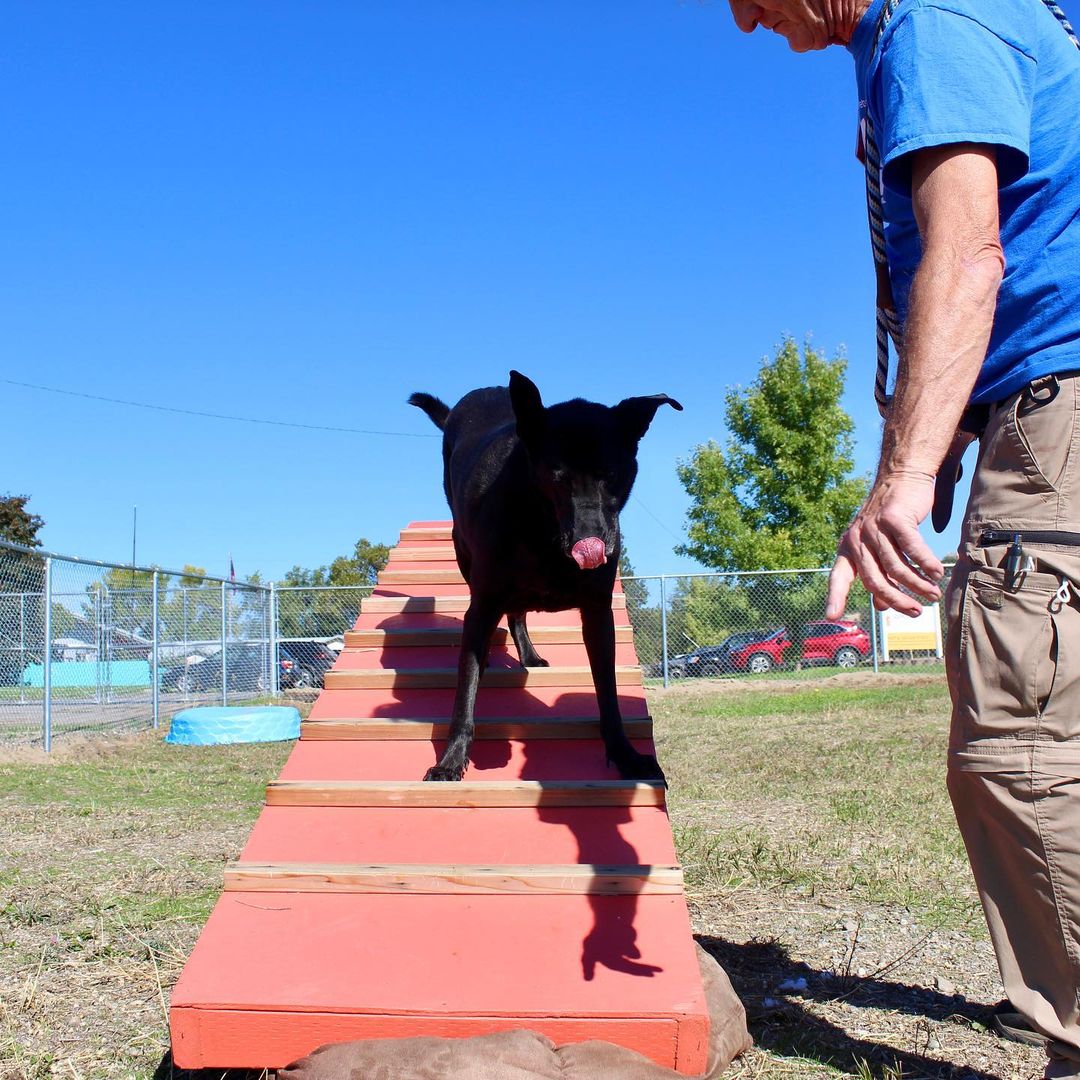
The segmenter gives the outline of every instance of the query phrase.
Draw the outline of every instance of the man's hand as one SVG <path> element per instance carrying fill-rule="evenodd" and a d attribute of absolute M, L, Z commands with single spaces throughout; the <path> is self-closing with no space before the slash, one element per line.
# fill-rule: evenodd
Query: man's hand
<path fill-rule="evenodd" d="M 843 615 L 852 582 L 859 577 L 873 597 L 877 610 L 893 609 L 915 617 L 922 610 L 919 601 L 901 590 L 901 586 L 930 602 L 938 600 L 942 594 L 938 584 L 945 569 L 922 539 L 918 527 L 932 509 L 935 479 L 928 474 L 902 473 L 879 477 L 865 502 L 840 541 L 837 558 L 830 576 L 825 618 L 836 620 Z"/>

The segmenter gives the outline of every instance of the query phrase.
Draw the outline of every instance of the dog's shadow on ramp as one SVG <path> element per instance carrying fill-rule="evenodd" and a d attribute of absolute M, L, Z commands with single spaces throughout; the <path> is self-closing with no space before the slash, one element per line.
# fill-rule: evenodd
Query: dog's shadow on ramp
<path fill-rule="evenodd" d="M 807 1002 L 843 1002 L 850 1006 L 902 1013 L 932 1021 L 954 1020 L 967 1025 L 988 1025 L 992 1008 L 921 987 L 873 977 L 859 978 L 819 970 L 794 960 L 785 945 L 771 940 L 753 940 L 740 944 L 710 935 L 696 935 L 697 942 L 721 964 L 747 1010 L 749 1027 L 757 1046 L 782 1056 L 812 1060 L 857 1076 L 882 1080 L 900 1075 L 936 1080 L 999 1080 L 997 1075 L 931 1057 L 916 1050 L 905 1050 L 856 1036 L 807 1007 Z M 780 997 L 777 987 L 783 983 L 806 987 Z"/>
<path fill-rule="evenodd" d="M 593 981 L 597 967 L 647 979 L 664 970 L 657 957 L 643 957 L 637 942 L 636 916 L 638 909 L 638 894 L 645 883 L 640 879 L 628 881 L 619 895 L 608 894 L 599 875 L 588 893 L 593 925 L 583 940 L 581 961 L 584 980 Z M 642 863 L 639 853 L 624 833 L 630 832 L 634 817 L 630 806 L 574 807 L 544 805 L 543 796 L 536 812 L 541 822 L 566 829 L 575 837 L 579 863 L 600 866 L 636 866 Z M 602 742 L 591 740 L 567 740 L 565 754 L 573 755 L 572 776 L 619 780 L 617 770 L 607 764 Z M 525 755 L 520 778 L 541 782 L 553 779 L 551 744 L 547 739 L 523 743 Z M 592 692 L 562 694 L 550 708 L 552 717 L 588 717 L 596 713 L 596 698 Z M 641 811 L 656 812 L 653 807 L 641 807 Z"/>

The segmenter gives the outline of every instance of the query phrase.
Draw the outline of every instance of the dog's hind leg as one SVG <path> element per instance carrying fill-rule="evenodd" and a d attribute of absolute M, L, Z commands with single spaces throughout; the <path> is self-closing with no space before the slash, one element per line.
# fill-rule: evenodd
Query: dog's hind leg
<path fill-rule="evenodd" d="M 615 666 L 615 631 L 610 602 L 586 605 L 581 608 L 584 641 L 588 655 L 600 714 L 601 730 L 608 761 L 614 764 L 623 778 L 630 780 L 665 780 L 664 775 L 655 757 L 641 753 L 633 747 L 625 733 L 619 708 Z"/>
<path fill-rule="evenodd" d="M 547 667 L 550 663 L 539 656 L 535 649 L 527 630 L 525 613 L 515 613 L 508 616 L 509 629 L 517 650 L 522 667 Z"/>
<path fill-rule="evenodd" d="M 423 779 L 431 781 L 456 781 L 462 779 L 468 764 L 469 753 L 475 729 L 474 718 L 475 699 L 481 675 L 486 665 L 491 637 L 502 613 L 498 610 L 479 603 L 474 596 L 465 615 L 459 659 L 455 699 L 449 727 L 448 744 L 436 765 L 428 770 Z"/>

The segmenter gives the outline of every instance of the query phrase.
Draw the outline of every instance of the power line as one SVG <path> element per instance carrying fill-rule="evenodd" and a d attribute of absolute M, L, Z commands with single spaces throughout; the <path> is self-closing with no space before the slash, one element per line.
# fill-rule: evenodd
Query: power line
<path fill-rule="evenodd" d="M 441 436 L 424 432 L 409 432 L 351 428 L 231 415 L 115 398 L 4 378 L 0 378 L 0 383 L 43 392 L 155 411 L 235 422 L 317 431 L 367 435 L 421 438 L 437 438 Z"/>
<path fill-rule="evenodd" d="M 674 539 L 681 544 L 683 539 L 670 529 L 668 525 L 643 503 L 641 499 L 636 494 L 631 496 L 635 504 L 643 510 L 663 529 Z"/>

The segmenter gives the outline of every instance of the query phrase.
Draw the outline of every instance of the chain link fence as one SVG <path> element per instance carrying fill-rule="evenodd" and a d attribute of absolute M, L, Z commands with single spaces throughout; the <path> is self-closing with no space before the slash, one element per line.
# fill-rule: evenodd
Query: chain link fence
<path fill-rule="evenodd" d="M 0 542 L 0 741 L 36 743 L 48 749 L 55 735 L 130 731 L 158 725 L 187 705 L 240 703 L 320 686 L 373 587 L 366 585 L 302 587 L 232 581 L 189 573 L 76 559 Z M 683 678 L 727 678 L 883 669 L 941 671 L 945 629 L 941 605 L 928 606 L 919 620 L 874 611 L 867 592 L 856 583 L 843 619 L 828 622 L 823 616 L 829 571 L 816 569 L 799 571 L 635 577 L 622 582 L 639 660 L 646 678 L 667 684 Z"/>
<path fill-rule="evenodd" d="M 35 741 L 50 749 L 53 735 L 102 732 L 118 733 L 154 726 L 186 704 L 241 701 L 277 691 L 271 588 L 196 575 L 75 559 L 0 542 L 0 741 Z"/>
<path fill-rule="evenodd" d="M 626 578 L 623 582 L 629 616 L 635 632 L 636 651 L 646 677 L 663 680 L 665 685 L 682 678 L 759 677 L 777 673 L 879 671 L 885 666 L 905 670 L 943 671 L 945 625 L 943 604 L 928 605 L 916 620 L 893 612 L 877 613 L 861 583 L 853 586 L 844 615 L 836 621 L 824 619 L 829 570 L 825 569 Z"/>

